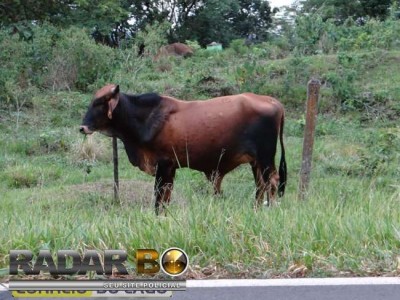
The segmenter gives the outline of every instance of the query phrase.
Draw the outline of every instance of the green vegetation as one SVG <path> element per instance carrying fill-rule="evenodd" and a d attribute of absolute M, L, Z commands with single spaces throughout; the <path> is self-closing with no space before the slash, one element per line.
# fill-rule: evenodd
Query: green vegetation
<path fill-rule="evenodd" d="M 94 141 L 83 142 L 76 129 L 80 118 L 72 118 L 69 127 L 50 128 L 44 123 L 36 123 L 34 131 L 29 124 L 16 135 L 10 130 L 1 140 L 4 155 L 1 162 L 2 219 L 3 225 L 0 250 L 3 268 L 7 267 L 7 254 L 9 249 L 30 249 L 34 251 L 42 249 L 98 249 L 123 248 L 131 252 L 140 247 L 151 247 L 162 250 L 170 246 L 179 246 L 187 251 L 193 264 L 189 275 L 198 278 L 209 276 L 244 277 L 366 275 L 396 274 L 399 251 L 400 189 L 397 181 L 399 156 L 394 147 L 399 147 L 400 136 L 390 137 L 391 133 L 385 129 L 365 128 L 352 118 L 321 116 L 318 121 L 318 132 L 310 193 L 306 202 L 297 201 L 297 189 L 302 139 L 301 134 L 302 123 L 292 118 L 287 119 L 286 142 L 289 166 L 289 183 L 287 193 L 278 206 L 254 212 L 253 207 L 255 190 L 250 168 L 245 166 L 228 175 L 223 185 L 224 195 L 220 197 L 213 196 L 211 187 L 202 174 L 187 170 L 179 170 L 168 217 L 154 217 L 152 194 L 153 179 L 130 166 L 125 154 L 121 148 L 121 206 L 112 203 L 112 172 L 110 140 L 99 135 L 93 137 Z M 372 139 L 381 129 L 388 134 Z M 389 152 L 391 157 L 383 156 L 380 152 Z M 87 98 L 72 97 L 83 102 Z M 57 100 L 66 95 L 56 94 Z M 65 148 L 58 147 L 65 140 Z"/>
<path fill-rule="evenodd" d="M 133 259 L 133 249 L 149 247 L 161 250 L 174 246 L 186 249 L 192 265 L 187 277 L 242 277 L 262 278 L 271 277 L 400 275 L 400 128 L 398 122 L 400 114 L 400 71 L 398 64 L 400 60 L 400 22 L 392 14 L 382 21 L 366 18 L 363 27 L 351 21 L 336 22 L 317 12 L 313 15 L 298 15 L 295 25 L 268 40 L 247 47 L 237 36 L 231 36 L 230 47 L 220 52 L 209 52 L 199 47 L 199 40 L 192 38 L 188 43 L 198 50 L 189 60 L 166 56 L 156 61 L 151 58 L 162 41 L 166 41 L 165 28 L 169 23 L 147 24 L 134 42 L 118 50 L 94 43 L 84 26 L 61 28 L 56 21 L 33 26 L 30 40 L 0 29 L 0 171 L 0 223 L 0 274 L 6 274 L 9 249 L 50 250 L 71 249 L 127 249 Z M 178 170 L 173 198 L 166 217 L 155 217 L 152 198 L 153 178 L 131 167 L 120 144 L 121 205 L 112 202 L 112 167 L 111 140 L 99 134 L 84 139 L 78 132 L 78 126 L 95 90 L 109 82 L 118 83 L 124 92 L 139 93 L 154 91 L 187 100 L 200 99 L 248 91 L 276 96 L 286 107 L 285 139 L 289 176 L 287 192 L 278 205 L 254 212 L 255 187 L 249 166 L 242 166 L 227 176 L 223 184 L 224 196 L 215 197 L 204 175 L 187 169 Z M 312 76 L 322 81 L 310 191 L 305 202 L 297 201 L 298 175 L 300 170 L 306 84 Z M 147 48 L 145 57 L 136 57 L 142 42 Z"/>

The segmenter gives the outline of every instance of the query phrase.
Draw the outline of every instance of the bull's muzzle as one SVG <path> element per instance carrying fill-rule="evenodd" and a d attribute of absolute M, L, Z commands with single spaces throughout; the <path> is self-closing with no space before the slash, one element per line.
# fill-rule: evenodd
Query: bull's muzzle
<path fill-rule="evenodd" d="M 83 134 L 91 134 L 94 132 L 92 131 L 88 128 L 89 127 L 85 125 L 81 125 L 79 131 Z"/>

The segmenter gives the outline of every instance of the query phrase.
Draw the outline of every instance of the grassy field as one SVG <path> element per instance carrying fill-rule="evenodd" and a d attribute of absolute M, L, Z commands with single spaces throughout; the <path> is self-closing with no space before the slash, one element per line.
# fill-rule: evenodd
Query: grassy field
<path fill-rule="evenodd" d="M 204 175 L 187 169 L 178 170 L 173 198 L 167 217 L 155 217 L 152 196 L 153 179 L 130 165 L 120 143 L 121 205 L 112 204 L 112 169 L 111 140 L 98 134 L 85 140 L 78 132 L 78 127 L 92 95 L 70 92 L 38 93 L 20 113 L 5 109 L 1 112 L 0 201 L 0 262 L 1 274 L 6 278 L 8 267 L 8 253 L 10 249 L 50 250 L 71 249 L 127 249 L 131 260 L 136 248 L 154 248 L 160 251 L 172 246 L 180 247 L 188 253 L 191 263 L 187 278 L 245 278 L 400 275 L 400 187 L 399 176 L 400 130 L 397 123 L 374 106 L 370 114 L 356 112 L 332 113 L 336 90 L 323 85 L 313 162 L 312 181 L 306 202 L 299 202 L 297 198 L 304 119 L 302 110 L 306 87 L 300 80 L 298 86 L 291 87 L 291 94 L 282 94 L 280 98 L 289 109 L 285 130 L 285 141 L 289 174 L 286 194 L 277 205 L 257 212 L 253 210 L 255 187 L 249 166 L 243 166 L 226 176 L 223 185 L 223 196 L 214 196 Z M 194 85 L 214 63 L 216 70 L 212 75 L 230 74 L 217 57 L 208 61 L 206 67 L 196 68 L 196 60 L 173 64 L 177 89 L 172 91 L 173 79 L 165 75 L 146 82 L 149 73 L 142 72 L 137 87 L 122 88 L 138 91 L 155 90 L 181 95 L 191 93 L 184 87 Z M 382 79 L 383 66 L 372 61 L 368 71 L 373 75 L 360 78 L 357 82 L 360 86 L 394 95 L 399 92 L 396 87 L 387 83 L 389 78 Z M 278 96 L 283 92 L 285 75 L 282 70 L 289 70 L 294 63 L 287 60 L 265 63 L 264 71 L 282 74 L 257 88 Z M 310 75 L 325 73 L 337 68 L 335 57 L 320 57 L 295 65 Z M 234 84 L 237 91 L 251 89 L 253 84 L 261 84 L 259 79 L 241 81 L 239 70 L 235 78 L 227 76 L 219 83 L 215 78 L 204 83 L 203 88 L 209 88 L 203 96 L 219 86 Z M 386 65 L 393 73 L 391 79 L 400 77 L 392 64 L 400 55 L 396 52 L 384 55 Z M 197 73 L 186 80 L 178 71 L 192 66 Z M 257 71 L 246 65 L 246 58 L 242 58 L 242 68 L 257 75 Z M 393 96 L 389 107 L 396 107 L 400 100 Z M 291 100 L 298 96 L 297 103 Z"/>

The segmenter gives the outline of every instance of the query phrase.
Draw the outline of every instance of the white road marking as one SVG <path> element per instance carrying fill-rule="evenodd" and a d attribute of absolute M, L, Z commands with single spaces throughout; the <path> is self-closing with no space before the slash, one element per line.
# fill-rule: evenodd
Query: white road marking
<path fill-rule="evenodd" d="M 235 287 L 274 287 L 297 286 L 332 286 L 377 285 L 400 285 L 400 277 L 358 277 L 354 278 L 310 278 L 288 279 L 228 279 L 206 280 L 188 280 L 186 284 L 187 288 L 202 288 Z M 2 283 L 0 285 L 0 292 L 8 291 L 8 284 Z"/>
<path fill-rule="evenodd" d="M 361 285 L 400 285 L 400 277 L 359 277 L 355 278 L 310 278 L 288 279 L 230 279 L 208 280 L 187 280 L 187 288 L 201 288 L 224 287 L 264 287 L 268 286 L 273 287 L 296 286 L 338 286 Z"/>

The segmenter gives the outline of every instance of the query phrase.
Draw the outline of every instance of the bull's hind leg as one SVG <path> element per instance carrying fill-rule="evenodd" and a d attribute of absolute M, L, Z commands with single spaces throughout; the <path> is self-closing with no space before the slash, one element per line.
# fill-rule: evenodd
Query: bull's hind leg
<path fill-rule="evenodd" d="M 222 182 L 224 175 L 225 174 L 221 174 L 219 171 L 215 170 L 210 173 L 205 173 L 208 180 L 212 183 L 214 190 L 214 194 L 218 195 L 221 194 L 222 194 L 221 187 Z"/>
<path fill-rule="evenodd" d="M 167 162 L 159 162 L 157 166 L 156 174 L 154 192 L 155 190 L 155 212 L 157 216 L 164 211 L 165 206 L 169 204 L 173 187 L 173 183 L 176 169 L 171 163 Z"/>
<path fill-rule="evenodd" d="M 271 139 L 269 143 L 266 143 L 260 146 L 258 150 L 257 161 L 263 178 L 266 185 L 267 197 L 267 206 L 271 205 L 275 201 L 276 197 L 279 180 L 279 176 L 275 165 L 276 143 L 277 140 L 272 133 L 271 135 Z"/>
<path fill-rule="evenodd" d="M 279 176 L 276 169 L 275 165 L 276 164 L 272 161 L 267 164 L 262 164 L 260 169 L 263 179 L 265 183 L 265 187 L 267 194 L 267 206 L 268 206 L 272 205 L 275 201 L 277 193 L 279 178 Z"/>
<path fill-rule="evenodd" d="M 254 178 L 256 186 L 256 196 L 255 209 L 257 209 L 262 205 L 266 189 L 266 185 L 263 178 L 261 170 L 257 162 L 252 162 L 251 165 Z"/>

